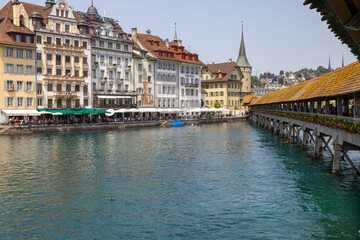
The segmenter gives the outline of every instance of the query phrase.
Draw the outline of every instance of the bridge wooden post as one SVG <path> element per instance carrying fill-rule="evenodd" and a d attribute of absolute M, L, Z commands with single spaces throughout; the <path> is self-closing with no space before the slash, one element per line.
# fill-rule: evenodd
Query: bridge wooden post
<path fill-rule="evenodd" d="M 318 99 L 317 102 L 317 114 L 321 114 L 321 106 L 322 102 L 321 99 Z"/>
<path fill-rule="evenodd" d="M 314 113 L 314 102 L 312 99 L 310 102 L 310 113 Z"/>
<path fill-rule="evenodd" d="M 314 150 L 313 158 L 314 156 L 314 158 L 318 158 L 320 153 L 320 150 L 322 145 L 322 141 L 321 136 L 317 135 L 315 137 Z"/>
<path fill-rule="evenodd" d="M 326 115 L 330 115 L 330 105 L 329 100 L 330 99 L 326 98 L 325 103 L 325 113 Z"/>
<path fill-rule="evenodd" d="M 337 96 L 336 102 L 336 106 L 337 112 L 336 114 L 339 116 L 342 116 L 342 107 L 343 105 L 342 100 L 343 100 L 342 96 Z"/>
<path fill-rule="evenodd" d="M 306 149 L 307 143 L 309 136 L 308 130 L 306 129 L 304 130 L 303 131 L 302 145 L 302 149 Z"/>
<path fill-rule="evenodd" d="M 354 117 L 356 118 L 360 118 L 360 92 L 358 92 L 354 94 L 354 101 L 355 99 L 354 108 Z"/>
<path fill-rule="evenodd" d="M 341 145 L 337 144 L 334 144 L 334 154 L 332 168 L 332 173 L 335 174 L 339 174 L 340 164 L 340 162 L 342 154 L 342 150 L 343 150 Z"/>

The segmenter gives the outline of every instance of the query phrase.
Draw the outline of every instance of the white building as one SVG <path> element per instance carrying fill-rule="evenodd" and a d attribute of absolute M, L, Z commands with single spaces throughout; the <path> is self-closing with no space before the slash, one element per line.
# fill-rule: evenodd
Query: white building
<path fill-rule="evenodd" d="M 133 45 L 132 41 L 127 39 L 127 35 L 121 28 L 116 20 L 109 18 L 100 16 L 93 5 L 88 8 L 86 13 L 82 12 L 78 12 L 79 15 L 88 26 L 88 32 L 91 36 L 91 72 L 93 95 L 93 106 L 97 108 L 109 108 L 130 107 L 136 105 L 136 95 L 131 87 L 131 83 L 132 75 L 131 68 Z"/>

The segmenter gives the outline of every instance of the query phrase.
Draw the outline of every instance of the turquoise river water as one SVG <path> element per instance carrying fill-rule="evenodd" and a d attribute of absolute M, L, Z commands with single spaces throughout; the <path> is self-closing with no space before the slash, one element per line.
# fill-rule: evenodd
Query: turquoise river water
<path fill-rule="evenodd" d="M 188 126 L 181 128 L 155 128 L 97 132 L 14 136 L 0 136 L 0 239 L 359 239 L 360 221 L 360 179 L 354 175 L 352 170 L 343 165 L 344 176 L 331 176 L 331 160 L 326 154 L 318 160 L 313 160 L 311 149 L 303 152 L 298 144 L 288 142 L 244 121 L 243 122 L 195 126 Z M 115 201 L 108 201 L 111 195 Z"/>

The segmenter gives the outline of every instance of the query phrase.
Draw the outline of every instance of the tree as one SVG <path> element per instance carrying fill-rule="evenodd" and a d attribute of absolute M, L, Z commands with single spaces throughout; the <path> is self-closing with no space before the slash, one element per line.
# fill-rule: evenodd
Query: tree
<path fill-rule="evenodd" d="M 280 70 L 279 75 L 283 76 L 284 74 L 284 70 Z"/>

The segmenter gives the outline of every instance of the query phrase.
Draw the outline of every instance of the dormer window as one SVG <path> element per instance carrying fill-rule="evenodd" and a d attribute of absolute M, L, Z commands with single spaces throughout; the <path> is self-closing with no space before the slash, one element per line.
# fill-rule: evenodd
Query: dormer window
<path fill-rule="evenodd" d="M 195 61 L 198 61 L 198 56 L 195 56 Z"/>

